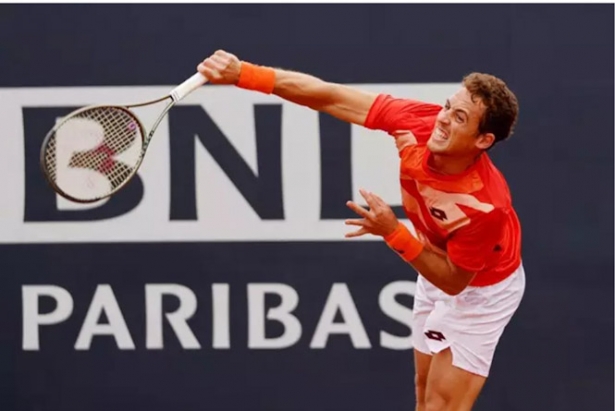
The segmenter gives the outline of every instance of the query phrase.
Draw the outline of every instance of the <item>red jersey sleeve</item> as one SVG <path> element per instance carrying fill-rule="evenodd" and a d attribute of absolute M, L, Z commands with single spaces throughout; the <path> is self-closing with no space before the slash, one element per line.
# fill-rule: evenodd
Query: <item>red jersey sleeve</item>
<path fill-rule="evenodd" d="M 432 133 L 436 117 L 439 112 L 442 108 L 441 106 L 409 99 L 400 99 L 384 94 L 380 94 L 376 99 L 369 111 L 364 126 L 369 129 L 380 130 L 384 131 L 390 134 L 396 131 L 403 130 L 408 130 L 412 132 L 416 138 L 418 143 L 423 143 L 427 141 Z"/>
<path fill-rule="evenodd" d="M 461 268 L 470 272 L 477 272 L 482 270 L 487 266 L 498 259 L 502 250 L 502 244 L 501 244 L 505 223 L 505 214 L 502 209 L 497 208 L 492 211 L 479 217 L 476 217 L 471 220 L 470 224 L 461 228 L 454 233 L 447 243 L 447 251 L 448 257 L 452 263 Z"/>

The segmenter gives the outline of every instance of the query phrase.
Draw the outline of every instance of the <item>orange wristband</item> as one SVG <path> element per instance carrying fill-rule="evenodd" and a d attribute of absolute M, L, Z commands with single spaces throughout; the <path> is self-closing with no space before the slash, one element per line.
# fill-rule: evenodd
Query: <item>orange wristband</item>
<path fill-rule="evenodd" d="M 242 60 L 240 74 L 237 86 L 241 88 L 262 92 L 266 94 L 271 94 L 273 91 L 275 83 L 275 73 L 274 69 L 256 65 L 243 61 Z"/>
<path fill-rule="evenodd" d="M 400 222 L 394 231 L 390 234 L 384 237 L 384 239 L 388 246 L 392 249 L 403 259 L 408 262 L 413 261 L 421 253 L 424 248 L 424 246 L 418 239 L 413 236 L 405 225 Z"/>

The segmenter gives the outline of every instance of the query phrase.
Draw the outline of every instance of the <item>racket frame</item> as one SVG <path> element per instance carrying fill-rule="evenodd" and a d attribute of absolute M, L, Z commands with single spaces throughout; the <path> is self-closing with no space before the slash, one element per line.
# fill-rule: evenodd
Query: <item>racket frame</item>
<path fill-rule="evenodd" d="M 45 137 L 40 150 L 40 166 L 45 179 L 54 191 L 69 200 L 78 203 L 86 204 L 100 201 L 116 193 L 129 183 L 137 172 L 143 161 L 145 153 L 154 134 L 159 124 L 176 102 L 172 100 L 165 108 L 153 124 L 151 130 L 147 132 L 142 122 L 136 114 L 130 110 L 130 108 L 147 106 L 170 99 L 170 95 L 150 101 L 136 104 L 122 105 L 113 105 L 105 104 L 85 106 L 70 113 L 55 124 Z M 130 175 L 123 181 L 106 195 L 90 199 L 81 199 L 73 196 L 61 189 L 51 177 L 49 171 L 49 166 L 46 155 L 48 146 L 50 139 L 54 137 L 57 131 L 61 127 L 68 121 L 77 117 L 81 114 L 87 111 L 100 108 L 108 108 L 123 111 L 133 119 L 139 129 L 142 142 L 142 144 L 138 159 Z"/>
<path fill-rule="evenodd" d="M 117 105 L 103 104 L 86 106 L 73 111 L 56 123 L 52 129 L 48 132 L 43 141 L 40 153 L 40 164 L 43 174 L 53 190 L 57 193 L 69 200 L 78 203 L 93 203 L 109 197 L 124 188 L 129 181 L 135 176 L 143 161 L 148 147 L 158 126 L 163 119 L 174 105 L 193 91 L 207 82 L 207 79 L 198 72 L 189 78 L 162 97 L 144 102 L 124 105 Z M 50 140 L 61 126 L 67 121 L 86 111 L 97 108 L 108 108 L 119 109 L 125 112 L 135 121 L 141 133 L 142 145 L 140 154 L 131 174 L 107 194 L 103 196 L 93 199 L 82 199 L 76 198 L 67 193 L 56 184 L 49 175 L 46 157 L 46 150 Z M 165 101 L 166 100 L 171 100 L 162 111 L 147 133 L 143 124 L 136 114 L 129 109 L 151 105 Z"/>

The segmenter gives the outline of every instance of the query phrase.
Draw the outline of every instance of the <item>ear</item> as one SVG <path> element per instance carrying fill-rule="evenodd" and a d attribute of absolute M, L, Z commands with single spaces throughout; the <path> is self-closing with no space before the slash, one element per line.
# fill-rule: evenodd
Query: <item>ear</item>
<path fill-rule="evenodd" d="M 495 142 L 495 135 L 492 133 L 486 133 L 479 135 L 477 139 L 476 138 L 475 146 L 480 149 L 482 150 L 486 150 L 492 146 Z"/>

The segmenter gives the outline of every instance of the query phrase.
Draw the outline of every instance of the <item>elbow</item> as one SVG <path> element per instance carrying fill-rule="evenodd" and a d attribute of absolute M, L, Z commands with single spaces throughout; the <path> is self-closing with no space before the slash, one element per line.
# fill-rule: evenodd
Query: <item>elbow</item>
<path fill-rule="evenodd" d="M 451 285 L 447 287 L 443 287 L 442 290 L 443 292 L 450 296 L 456 296 L 460 294 L 466 287 L 465 285 Z"/>

